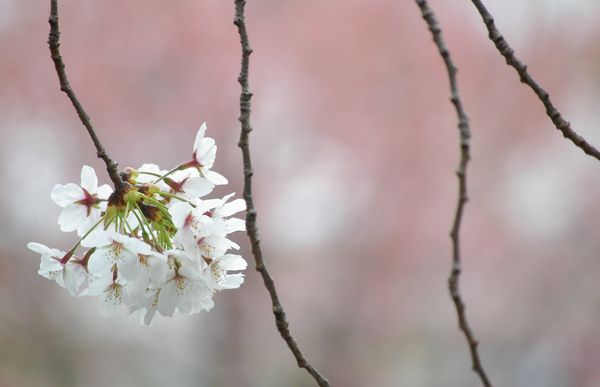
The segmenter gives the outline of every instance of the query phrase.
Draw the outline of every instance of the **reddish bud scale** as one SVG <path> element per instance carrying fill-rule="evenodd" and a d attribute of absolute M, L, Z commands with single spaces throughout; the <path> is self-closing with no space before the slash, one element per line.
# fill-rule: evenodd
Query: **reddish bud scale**
<path fill-rule="evenodd" d="M 158 208 L 154 206 L 146 204 L 142 202 L 139 202 L 138 205 L 142 212 L 145 217 L 149 220 L 153 222 L 158 222 L 160 221 L 162 217 Z"/>
<path fill-rule="evenodd" d="M 74 253 L 74 250 L 70 250 L 70 251 L 66 253 L 64 257 L 63 257 L 58 261 L 63 265 L 64 265 L 70 260 Z"/>
<path fill-rule="evenodd" d="M 119 175 L 123 181 L 130 182 L 131 179 L 133 174 L 134 174 L 134 170 L 130 167 L 126 167 L 126 168 L 122 170 L 119 174 Z"/>
<path fill-rule="evenodd" d="M 177 182 L 169 178 L 165 178 L 164 180 L 167 185 L 176 193 L 184 192 L 183 191 L 183 185 L 187 180 L 187 178 L 186 178 L 180 182 Z"/>
<path fill-rule="evenodd" d="M 91 256 L 94 252 L 96 249 L 97 248 L 92 248 L 88 250 L 82 259 L 78 261 L 79 264 L 83 266 L 87 271 L 87 264 Z"/>
<path fill-rule="evenodd" d="M 126 192 L 132 187 L 127 183 L 126 186 L 127 188 L 125 192 L 114 191 L 110 196 L 109 195 L 108 202 L 109 206 L 121 207 L 125 207 L 126 203 L 123 197 Z"/>
<path fill-rule="evenodd" d="M 196 160 L 196 156 L 194 151 L 193 155 L 193 159 L 192 160 L 187 162 L 180 165 L 178 169 L 183 170 L 185 169 L 194 167 L 201 168 L 204 166 Z"/>

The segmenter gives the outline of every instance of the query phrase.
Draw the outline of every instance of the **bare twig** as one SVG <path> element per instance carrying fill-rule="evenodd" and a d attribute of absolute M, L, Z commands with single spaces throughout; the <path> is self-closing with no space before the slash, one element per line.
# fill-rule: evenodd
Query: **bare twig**
<path fill-rule="evenodd" d="M 239 120 L 241 124 L 241 133 L 238 145 L 242 149 L 244 170 L 244 184 L 243 195 L 247 205 L 246 226 L 256 264 L 256 269 L 261 275 L 272 301 L 272 308 L 277 328 L 281 336 L 285 341 L 297 361 L 298 367 L 303 368 L 313 377 L 319 386 L 328 387 L 329 383 L 310 363 L 303 354 L 296 340 L 290 332 L 285 312 L 276 290 L 275 284 L 264 263 L 257 227 L 257 213 L 254 206 L 252 190 L 252 178 L 253 174 L 249 144 L 249 134 L 252 130 L 250 120 L 252 94 L 249 90 L 248 80 L 249 68 L 249 59 L 252 52 L 249 42 L 245 20 L 245 0 L 235 0 L 235 14 L 234 23 L 237 27 L 240 37 L 242 52 L 241 68 L 238 81 L 241 86 L 240 105 L 240 113 Z"/>
<path fill-rule="evenodd" d="M 58 0 L 50 0 L 51 7 L 49 20 L 50 30 L 48 42 L 51 54 L 60 83 L 61 90 L 66 93 L 77 113 L 82 123 L 85 127 L 95 146 L 97 151 L 97 156 L 105 162 L 108 173 L 115 187 L 115 193 L 123 193 L 125 189 L 125 184 L 118 174 L 118 164 L 110 158 L 96 134 L 89 117 L 80 103 L 71 87 L 66 74 L 65 67 L 60 51 L 60 37 L 58 11 Z"/>
<path fill-rule="evenodd" d="M 527 71 L 527 66 L 520 61 L 515 55 L 512 49 L 496 27 L 493 17 L 488 11 L 480 0 L 472 0 L 483 20 L 487 28 L 489 37 L 496 47 L 499 52 L 505 59 L 507 64 L 515 69 L 520 78 L 520 82 L 525 84 L 530 87 L 544 106 L 546 110 L 546 114 L 551 120 L 555 126 L 563 135 L 563 136 L 571 141 L 585 153 L 599 160 L 600 160 L 600 152 L 572 129 L 569 122 L 565 120 L 561 114 L 551 101 L 549 95 L 534 79 Z"/>
<path fill-rule="evenodd" d="M 485 387 L 492 386 L 481 362 L 478 350 L 478 342 L 468 323 L 465 311 L 466 307 L 460 292 L 461 258 L 460 247 L 460 229 L 465 205 L 468 200 L 467 191 L 467 167 L 470 157 L 470 129 L 467 116 L 459 95 L 456 75 L 457 69 L 453 62 L 449 51 L 442 37 L 442 31 L 438 24 L 434 14 L 428 5 L 426 0 L 415 0 L 421 11 L 423 18 L 426 22 L 445 65 L 447 70 L 451 94 L 451 101 L 455 108 L 458 118 L 458 127 L 460 135 L 460 143 L 461 155 L 459 165 L 456 172 L 458 179 L 459 187 L 458 198 L 451 232 L 452 246 L 452 265 L 448 283 L 449 291 L 457 312 L 459 327 L 463 332 L 468 344 L 472 362 L 472 369 L 479 377 Z"/>

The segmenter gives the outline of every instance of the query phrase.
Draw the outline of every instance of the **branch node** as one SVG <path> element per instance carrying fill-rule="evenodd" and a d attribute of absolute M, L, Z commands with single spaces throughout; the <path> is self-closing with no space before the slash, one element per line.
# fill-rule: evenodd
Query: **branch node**
<path fill-rule="evenodd" d="M 81 103 L 77 98 L 69 83 L 62 57 L 59 50 L 60 46 L 59 38 L 60 34 L 58 20 L 58 0 L 50 0 L 51 7 L 49 19 L 50 29 L 48 43 L 51 55 L 60 84 L 60 90 L 66 93 L 77 113 L 77 114 L 93 142 L 97 152 L 97 156 L 105 162 L 109 176 L 115 187 L 115 192 L 122 194 L 125 192 L 126 186 L 124 182 L 117 173 L 117 165 L 107 154 L 102 144 L 99 139 L 91 122 Z"/>

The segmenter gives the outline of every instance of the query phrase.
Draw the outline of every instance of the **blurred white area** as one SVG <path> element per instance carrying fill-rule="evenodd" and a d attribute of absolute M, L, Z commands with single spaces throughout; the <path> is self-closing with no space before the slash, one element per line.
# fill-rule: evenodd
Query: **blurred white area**
<path fill-rule="evenodd" d="M 40 235 L 55 238 L 59 231 L 56 227 L 57 212 L 50 198 L 50 191 L 53 186 L 64 179 L 65 175 L 60 172 L 65 170 L 67 165 L 74 163 L 74 156 L 64 151 L 76 146 L 70 139 L 67 133 L 47 123 L 39 122 L 33 123 L 25 120 L 21 122 L 5 123 L 11 128 L 3 133 L 3 141 L 0 145 L 0 160 L 2 167 L 2 179 L 4 184 L 0 187 L 0 197 L 4 198 L 1 204 L 6 223 L 11 225 L 10 230 L 17 235 L 10 235 L 7 229 L 0 236 L 6 246 L 10 246 L 13 252 L 21 250 L 23 246 L 14 246 L 15 236 L 24 234 L 26 229 L 29 236 Z"/>
<path fill-rule="evenodd" d="M 544 148 L 533 152 L 529 149 L 521 149 L 521 152 L 514 151 L 512 155 L 507 158 L 506 169 L 499 185 L 502 189 L 498 194 L 498 200 L 505 204 L 499 208 L 499 213 L 504 214 L 510 224 L 521 236 L 539 239 L 552 239 L 572 227 L 585 209 L 584 193 L 580 188 L 579 182 L 581 178 L 578 171 L 586 171 L 584 163 L 580 163 L 581 157 L 574 157 L 566 159 L 555 156 L 561 152 L 558 146 L 553 149 Z"/>

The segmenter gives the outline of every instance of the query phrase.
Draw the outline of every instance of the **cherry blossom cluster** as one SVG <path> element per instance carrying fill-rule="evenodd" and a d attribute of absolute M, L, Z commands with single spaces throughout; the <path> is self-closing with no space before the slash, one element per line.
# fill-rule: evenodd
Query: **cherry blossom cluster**
<path fill-rule="evenodd" d="M 197 134 L 193 148 L 193 159 L 166 172 L 153 164 L 145 164 L 136 169 L 127 168 L 119 174 L 125 183 L 123 192 L 117 192 L 107 185 L 99 186 L 94 169 L 83 165 L 80 184 L 56 185 L 51 194 L 53 201 L 62 208 L 58 221 L 61 231 L 78 233 L 78 242 L 67 252 L 34 242 L 28 243 L 28 248 L 41 254 L 40 275 L 52 280 L 75 296 L 100 296 L 100 314 L 109 316 L 120 310 L 133 314 L 144 324 L 150 325 L 157 311 L 162 316 L 172 316 L 176 312 L 191 314 L 213 308 L 213 295 L 220 290 L 237 288 L 245 281 L 242 272 L 248 264 L 240 255 L 228 253 L 231 249 L 236 250 L 240 247 L 228 238 L 232 232 L 245 230 L 244 220 L 230 216 L 247 209 L 243 199 L 230 200 L 234 193 L 219 199 L 205 199 L 215 186 L 228 184 L 227 178 L 211 170 L 218 150 L 213 138 L 205 137 L 206 125 L 202 124 Z"/>

